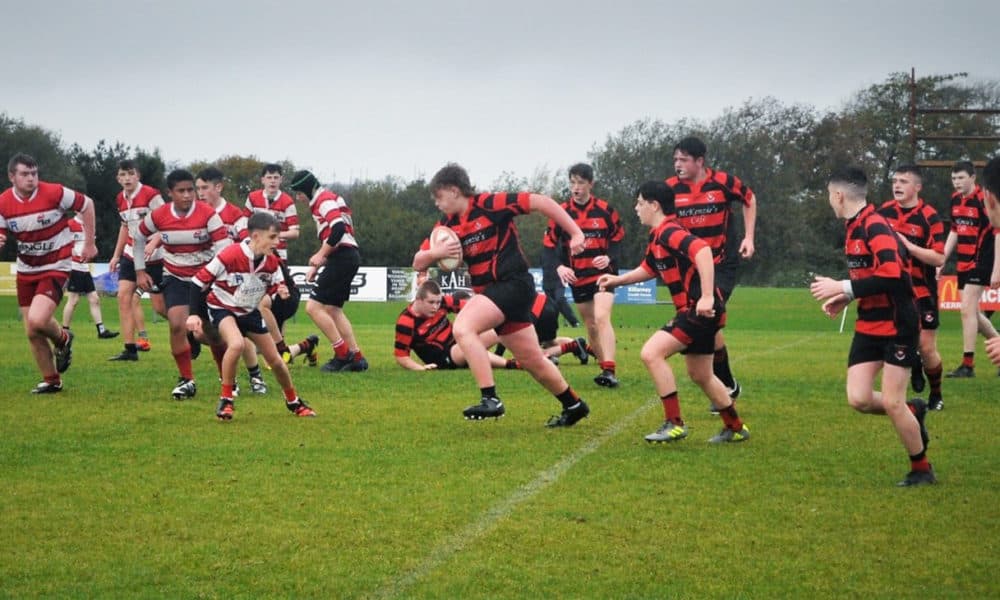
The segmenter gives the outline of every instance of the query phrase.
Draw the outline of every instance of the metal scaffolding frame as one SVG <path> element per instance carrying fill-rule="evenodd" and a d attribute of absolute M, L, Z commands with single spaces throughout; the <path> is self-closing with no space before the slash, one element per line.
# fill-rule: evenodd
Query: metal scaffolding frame
<path fill-rule="evenodd" d="M 1000 115 L 1000 109 L 945 108 L 917 107 L 915 68 L 911 68 L 909 118 L 911 147 L 913 156 L 916 157 L 918 142 L 922 140 L 931 141 L 962 141 L 985 142 L 1000 142 L 1000 136 L 948 135 L 919 135 L 917 131 L 917 116 L 923 114 L 975 114 Z M 919 160 L 915 163 L 920 167 L 937 168 L 951 168 L 955 161 L 943 160 Z M 979 169 L 986 165 L 986 160 L 973 160 L 973 164 Z"/>

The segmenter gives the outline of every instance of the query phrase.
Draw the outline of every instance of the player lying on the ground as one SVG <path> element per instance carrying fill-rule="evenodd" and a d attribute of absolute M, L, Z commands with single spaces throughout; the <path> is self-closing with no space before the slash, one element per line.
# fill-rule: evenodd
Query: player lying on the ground
<path fill-rule="evenodd" d="M 394 353 L 397 364 L 406 369 L 417 371 L 466 367 L 468 363 L 461 348 L 455 342 L 448 313 L 458 313 L 468 300 L 449 295 L 443 295 L 439 285 L 434 280 L 427 280 L 419 286 L 414 301 L 401 312 L 396 322 L 395 346 Z M 489 362 L 493 368 L 516 368 L 516 362 L 491 353 Z M 494 329 L 479 335 L 487 347 L 497 344 L 498 336 Z M 411 358 L 411 353 L 415 353 L 424 364 Z"/>

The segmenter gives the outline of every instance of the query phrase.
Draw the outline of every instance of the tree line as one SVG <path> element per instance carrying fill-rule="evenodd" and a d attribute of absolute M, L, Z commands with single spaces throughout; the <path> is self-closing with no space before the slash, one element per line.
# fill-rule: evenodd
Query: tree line
<path fill-rule="evenodd" d="M 865 167 L 871 182 L 870 201 L 881 202 L 891 197 L 891 177 L 894 166 L 920 159 L 984 159 L 1000 150 L 998 143 L 985 141 L 962 143 L 924 140 L 914 147 L 910 141 L 910 75 L 895 72 L 881 82 L 855 92 L 839 109 L 823 112 L 809 105 L 789 105 L 773 98 L 749 99 L 708 122 L 686 118 L 671 122 L 650 118 L 639 119 L 594 144 L 587 154 L 597 173 L 594 194 L 606 199 L 620 211 L 627 234 L 622 248 L 623 265 L 630 266 L 641 260 L 648 236 L 633 212 L 635 188 L 646 179 L 664 179 L 672 174 L 672 146 L 685 135 L 697 135 L 709 146 L 706 164 L 738 176 L 755 191 L 759 204 L 756 243 L 757 255 L 743 266 L 741 278 L 743 285 L 802 286 L 812 271 L 842 276 L 845 270 L 842 255 L 843 225 L 834 219 L 826 200 L 826 177 L 836 164 L 851 163 Z M 139 163 L 143 182 L 162 189 L 167 170 L 183 166 L 195 173 L 212 164 L 226 174 L 225 198 L 241 207 L 248 192 L 259 187 L 259 172 L 266 161 L 254 156 L 230 155 L 211 161 L 181 165 L 165 161 L 160 152 L 102 141 L 91 149 L 66 144 L 53 132 L 0 113 L 0 158 L 24 151 L 38 159 L 43 180 L 60 182 L 89 195 L 97 202 L 98 261 L 111 258 L 120 221 L 113 200 L 118 191 L 116 164 L 127 157 Z M 351 205 L 365 265 L 406 266 L 438 216 L 425 180 L 386 179 L 328 183 L 329 188 L 346 197 Z M 921 77 L 916 81 L 917 105 L 944 108 L 1000 108 L 1000 81 L 972 81 L 965 73 Z M 916 129 L 928 135 L 998 136 L 1000 123 L 994 114 L 919 114 Z M 569 197 L 566 173 L 541 170 L 527 176 L 507 172 L 482 191 L 538 191 L 562 200 Z M 951 189 L 949 169 L 927 169 L 922 196 L 947 219 Z M 302 236 L 289 247 L 290 263 L 305 265 L 316 246 L 315 227 L 306 205 L 298 203 Z M 533 265 L 539 264 L 544 219 L 536 214 L 518 220 L 522 246 Z M 14 260 L 14 244 L 6 245 L 0 260 Z M 296 169 L 292 162 L 284 161 L 286 178 Z M 11 185 L 4 177 L 0 191 Z"/>

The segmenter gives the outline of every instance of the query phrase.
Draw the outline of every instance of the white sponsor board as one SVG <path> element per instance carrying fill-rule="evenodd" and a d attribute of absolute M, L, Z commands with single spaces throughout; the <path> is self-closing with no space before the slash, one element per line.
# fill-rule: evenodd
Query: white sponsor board
<path fill-rule="evenodd" d="M 374 302 L 383 302 L 387 300 L 387 267 L 360 267 L 351 284 L 351 301 Z M 310 267 L 300 266 L 289 266 L 292 277 L 300 291 L 302 301 L 307 300 L 314 286 L 313 282 L 307 282 L 305 277 Z"/>

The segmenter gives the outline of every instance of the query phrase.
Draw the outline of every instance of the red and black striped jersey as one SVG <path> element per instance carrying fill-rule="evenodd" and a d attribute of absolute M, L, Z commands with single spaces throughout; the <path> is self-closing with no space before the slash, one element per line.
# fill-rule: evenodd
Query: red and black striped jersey
<path fill-rule="evenodd" d="M 457 301 L 453 296 L 443 295 L 441 306 L 432 316 L 426 317 L 416 315 L 409 306 L 402 311 L 396 321 L 394 349 L 395 356 L 406 357 L 413 351 L 425 364 L 435 362 L 442 352 L 447 352 L 455 343 L 448 314 L 457 312 L 465 305 L 466 301 Z"/>
<path fill-rule="evenodd" d="M 971 271 L 977 268 L 992 269 L 994 257 L 994 231 L 985 212 L 983 191 L 978 185 L 969 196 L 965 196 L 956 191 L 951 198 L 951 229 L 957 236 L 956 256 L 957 268 L 959 272 Z"/>
<path fill-rule="evenodd" d="M 677 311 L 684 311 L 694 307 L 701 296 L 701 287 L 700 278 L 695 263 L 695 258 L 698 252 L 707 246 L 707 242 L 695 236 L 679 224 L 675 216 L 669 215 L 650 232 L 646 254 L 640 266 L 652 276 L 659 276 L 668 287 L 674 304 Z M 717 288 L 715 295 L 721 301 L 722 295 Z"/>
<path fill-rule="evenodd" d="M 559 247 L 562 263 L 574 269 L 577 279 L 573 286 L 580 287 L 592 284 L 604 273 L 617 273 L 617 251 L 611 246 L 620 242 L 625 235 L 618 212 L 604 200 L 591 196 L 587 202 L 581 205 L 570 199 L 560 205 L 578 225 L 584 234 L 584 250 L 575 256 L 570 253 L 568 247 L 570 236 L 550 218 L 547 229 L 545 245 L 549 247 Z M 596 268 L 593 263 L 595 257 L 605 255 L 613 259 L 611 264 L 603 269 Z"/>
<path fill-rule="evenodd" d="M 913 207 L 905 208 L 895 199 L 890 199 L 880 206 L 876 212 L 885 217 L 895 232 L 904 236 L 914 245 L 943 254 L 946 236 L 943 222 L 935 209 L 920 198 Z M 924 263 L 912 255 L 908 255 L 909 265 L 908 269 L 916 298 L 937 298 L 937 290 L 936 267 Z"/>
<path fill-rule="evenodd" d="M 478 294 L 490 284 L 528 271 L 528 263 L 521 248 L 514 217 L 530 212 L 530 193 L 482 193 L 468 199 L 468 207 L 462 214 L 446 215 L 439 220 L 438 225 L 449 227 L 457 233 L 462 245 L 464 261 L 468 268 L 473 290 Z M 420 250 L 429 250 L 429 239 L 425 238 Z"/>
<path fill-rule="evenodd" d="M 918 323 L 913 291 L 906 265 L 905 251 L 886 218 L 877 213 L 874 205 L 868 204 L 856 215 L 846 221 L 845 253 L 853 291 L 858 300 L 857 318 L 854 329 L 858 333 L 880 337 L 907 337 L 917 335 Z"/>
<path fill-rule="evenodd" d="M 753 194 L 752 190 L 738 178 L 724 172 L 706 168 L 706 177 L 697 183 L 674 176 L 667 179 L 666 184 L 672 188 L 675 194 L 675 211 L 679 224 L 694 235 L 706 241 L 712 249 L 715 264 L 735 264 L 738 260 L 738 241 L 730 206 L 730 202 L 737 202 L 749 207 Z"/>

